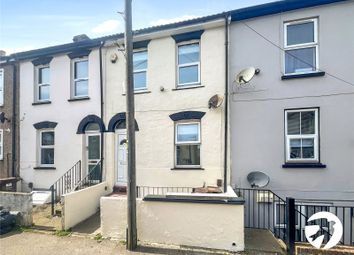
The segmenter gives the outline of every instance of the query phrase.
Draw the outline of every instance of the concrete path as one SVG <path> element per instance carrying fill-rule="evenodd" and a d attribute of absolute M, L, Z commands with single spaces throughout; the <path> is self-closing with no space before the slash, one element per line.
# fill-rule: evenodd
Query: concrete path
<path fill-rule="evenodd" d="M 134 254 L 138 255 L 143 254 L 179 255 L 205 255 L 216 254 L 212 252 L 204 252 L 199 250 L 195 251 L 177 248 L 157 247 L 147 246 L 139 247 L 137 251 L 131 252 L 126 251 L 125 243 L 120 243 L 116 241 L 104 240 L 100 242 L 90 238 L 84 237 L 71 236 L 59 237 L 55 235 L 29 232 L 12 232 L 7 234 L 0 236 L 0 254 L 3 255 L 66 255 L 119 255 Z"/>
<path fill-rule="evenodd" d="M 279 255 L 286 254 L 285 249 L 284 251 L 282 247 L 280 244 L 270 231 L 261 229 L 254 229 L 246 228 L 245 231 L 245 241 L 246 253 L 249 254 L 275 254 Z"/>

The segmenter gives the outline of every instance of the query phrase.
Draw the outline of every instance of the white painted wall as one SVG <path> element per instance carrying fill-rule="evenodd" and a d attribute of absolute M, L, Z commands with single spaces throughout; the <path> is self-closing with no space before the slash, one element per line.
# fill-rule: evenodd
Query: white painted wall
<path fill-rule="evenodd" d="M 50 88 L 51 104 L 35 105 L 31 105 L 34 101 L 34 66 L 29 60 L 20 64 L 20 127 L 21 131 L 20 148 L 20 172 L 24 182 L 24 188 L 30 182 L 34 182 L 34 188 L 48 188 L 79 160 L 83 159 L 83 135 L 76 134 L 77 128 L 81 120 L 86 116 L 90 114 L 100 115 L 100 107 L 99 54 L 98 50 L 92 50 L 89 56 L 89 94 L 90 100 L 69 102 L 70 96 L 70 58 L 66 55 L 59 55 L 54 57 L 50 63 Z M 37 131 L 32 125 L 42 121 L 51 121 L 59 123 L 55 129 L 55 164 L 56 170 L 33 170 L 38 165 L 37 158 Z"/>
<path fill-rule="evenodd" d="M 244 209 L 243 205 L 231 205 L 188 203 L 158 202 L 144 201 L 137 199 L 137 218 L 138 240 L 143 243 L 155 243 L 175 245 L 183 245 L 197 247 L 235 251 L 240 251 L 244 250 Z M 125 240 L 127 221 L 126 217 L 127 209 L 127 202 L 126 197 L 101 197 L 101 227 L 103 236 Z"/>
<path fill-rule="evenodd" d="M 147 80 L 148 94 L 135 94 L 136 118 L 140 129 L 136 134 L 137 184 L 149 186 L 202 186 L 204 182 L 211 185 L 216 185 L 216 179 L 223 179 L 223 151 L 224 103 L 219 109 L 208 109 L 208 100 L 216 94 L 224 95 L 224 57 L 224 27 L 205 29 L 201 37 L 201 82 L 202 88 L 182 90 L 173 90 L 176 86 L 176 44 L 172 37 L 166 36 L 159 38 L 153 38 L 148 45 L 148 63 Z M 207 112 L 201 121 L 201 167 L 206 170 L 171 170 L 174 166 L 174 122 L 169 118 L 170 114 L 186 110 L 191 110 Z M 112 116 L 119 112 L 125 112 L 126 97 L 122 94 L 125 74 L 125 60 L 122 54 L 114 47 L 108 47 L 104 55 L 105 63 L 105 123 L 108 123 Z M 106 162 L 107 180 L 113 185 L 116 179 L 115 145 L 116 141 L 115 134 L 106 134 L 105 158 Z M 115 64 L 111 63 L 110 56 L 116 52 L 120 57 Z M 161 86 L 165 88 L 164 92 L 159 91 Z"/>
<path fill-rule="evenodd" d="M 109 194 L 106 181 L 101 183 L 93 186 L 77 191 L 66 194 L 62 196 L 63 211 L 62 216 L 62 228 L 67 230 L 73 227 L 79 223 L 85 220 L 96 213 L 100 207 L 100 198 L 105 195 Z"/>

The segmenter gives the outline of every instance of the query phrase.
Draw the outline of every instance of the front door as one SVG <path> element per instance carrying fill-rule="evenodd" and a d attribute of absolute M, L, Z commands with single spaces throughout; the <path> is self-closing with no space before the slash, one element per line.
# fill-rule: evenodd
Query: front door
<path fill-rule="evenodd" d="M 117 160 L 117 175 L 116 173 L 117 178 L 116 182 L 117 186 L 127 186 L 127 141 L 126 130 L 117 130 L 118 134 L 117 135 L 117 150 L 116 148 L 117 154 L 116 158 Z"/>
<path fill-rule="evenodd" d="M 96 165 L 99 163 L 101 156 L 101 145 L 100 134 L 94 133 L 96 134 L 89 134 L 88 132 L 87 137 L 87 173 L 91 173 L 90 178 L 92 180 L 99 180 L 101 175 L 101 169 L 100 165 Z"/>

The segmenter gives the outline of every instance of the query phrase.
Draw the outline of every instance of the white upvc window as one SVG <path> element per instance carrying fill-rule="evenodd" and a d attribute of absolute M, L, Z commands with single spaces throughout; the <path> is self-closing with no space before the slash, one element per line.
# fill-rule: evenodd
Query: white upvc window
<path fill-rule="evenodd" d="M 36 67 L 36 88 L 35 86 L 36 99 L 35 101 L 41 102 L 50 100 L 50 70 L 49 66 L 40 66 Z"/>
<path fill-rule="evenodd" d="M 318 18 L 313 18 L 311 19 L 301 20 L 288 22 L 284 23 L 284 48 L 285 52 L 284 57 L 284 74 L 288 75 L 295 74 L 301 74 L 315 72 L 319 71 L 318 56 Z"/>
<path fill-rule="evenodd" d="M 89 80 L 88 76 L 89 72 L 88 59 L 86 58 L 82 58 L 78 59 L 74 59 L 72 62 L 72 97 L 75 98 L 88 97 L 88 86 Z"/>
<path fill-rule="evenodd" d="M 4 69 L 0 69 L 0 106 L 4 105 Z"/>
<path fill-rule="evenodd" d="M 201 144 L 200 131 L 200 122 L 179 122 L 175 124 L 175 166 L 183 168 L 183 167 L 187 168 L 200 167 L 200 148 Z"/>
<path fill-rule="evenodd" d="M 39 133 L 39 165 L 44 167 L 49 166 L 54 166 L 54 158 L 55 152 L 54 148 L 55 144 L 55 135 L 54 130 L 41 130 Z"/>
<path fill-rule="evenodd" d="M 148 53 L 146 49 L 142 50 L 136 51 L 133 54 L 133 71 L 134 87 L 134 91 L 139 91 L 146 90 L 147 88 L 147 77 L 148 57 Z"/>
<path fill-rule="evenodd" d="M 3 129 L 0 129 L 0 160 L 3 160 L 3 144 L 4 146 L 3 139 Z"/>
<path fill-rule="evenodd" d="M 301 109 L 285 110 L 285 126 L 286 148 L 286 162 L 319 162 L 319 135 L 318 112 L 318 108 L 311 109 Z"/>
<path fill-rule="evenodd" d="M 181 87 L 194 86 L 200 84 L 200 41 L 193 41 L 191 42 L 184 42 L 177 45 L 177 67 L 178 71 L 177 78 L 178 82 L 177 87 Z"/>

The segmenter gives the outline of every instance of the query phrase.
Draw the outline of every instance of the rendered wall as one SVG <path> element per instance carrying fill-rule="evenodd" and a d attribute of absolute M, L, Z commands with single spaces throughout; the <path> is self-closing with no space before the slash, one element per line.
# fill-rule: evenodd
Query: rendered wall
<path fill-rule="evenodd" d="M 93 215 L 99 210 L 101 197 L 108 194 L 106 181 L 100 184 L 67 194 L 62 196 L 63 210 L 63 214 L 62 219 L 63 229 L 67 230 L 88 218 Z"/>
<path fill-rule="evenodd" d="M 348 33 L 354 23 L 354 1 L 345 2 L 304 9 L 232 23 L 230 31 L 230 81 L 234 80 L 234 75 L 250 65 L 261 69 L 260 74 L 254 77 L 247 88 L 237 90 L 235 85 L 230 84 L 230 93 L 234 93 L 230 100 L 232 180 L 232 184 L 243 187 L 249 187 L 247 180 L 247 174 L 253 171 L 261 171 L 270 176 L 270 182 L 267 187 L 283 197 L 288 196 L 307 199 L 354 199 L 354 159 L 354 87 L 330 76 L 330 74 L 352 83 L 354 82 L 354 64 L 353 60 L 354 52 L 354 33 Z M 319 68 L 327 72 L 324 77 L 317 77 L 287 80 L 281 80 L 283 63 L 283 52 L 265 40 L 242 23 L 245 23 L 282 48 L 283 42 L 283 22 L 307 18 L 318 17 L 319 53 Z M 284 108 L 320 107 L 320 161 L 328 166 L 325 168 L 283 168 L 285 154 L 284 129 Z"/>
<path fill-rule="evenodd" d="M 34 182 L 34 188 L 48 188 L 78 161 L 83 160 L 86 156 L 84 148 L 84 135 L 76 134 L 77 129 L 80 122 L 83 118 L 90 114 L 100 115 L 100 102 L 99 59 L 98 50 L 92 50 L 89 56 L 89 100 L 73 101 L 69 102 L 70 96 L 70 73 L 71 59 L 66 55 L 59 55 L 54 57 L 50 63 L 50 92 L 51 104 L 33 105 L 34 99 L 34 66 L 30 61 L 21 63 L 20 80 L 20 111 L 21 147 L 20 151 L 21 159 L 20 165 L 21 177 L 23 178 L 24 188 L 27 188 L 29 182 Z M 58 123 L 55 129 L 55 170 L 45 169 L 41 170 L 33 168 L 38 166 L 37 157 L 37 148 L 38 146 L 37 131 L 32 125 L 42 121 L 52 121 Z"/>
<path fill-rule="evenodd" d="M 32 210 L 33 206 L 32 201 L 32 194 L 30 193 L 12 192 L 0 192 L 0 205 L 4 207 L 3 208 L 8 210 L 11 211 L 15 211 L 20 212 L 19 218 L 20 220 L 19 224 L 23 226 L 31 226 L 33 221 L 32 214 Z"/>
<path fill-rule="evenodd" d="M 138 239 L 140 242 L 190 246 L 235 251 L 242 251 L 244 248 L 244 205 L 205 204 L 197 203 L 182 203 L 144 201 L 137 199 L 137 217 Z M 101 197 L 101 227 L 103 236 L 125 240 L 127 222 L 126 218 L 127 212 L 127 200 L 123 197 Z"/>
<path fill-rule="evenodd" d="M 176 44 L 173 38 L 165 35 L 160 38 L 153 38 L 148 45 L 147 93 L 135 93 L 135 100 L 136 120 L 140 129 L 136 134 L 137 185 L 156 186 L 202 186 L 204 182 L 210 185 L 216 185 L 217 179 L 223 179 L 224 109 L 224 104 L 218 109 L 208 109 L 208 100 L 215 94 L 224 95 L 225 80 L 224 63 L 225 56 L 224 49 L 224 27 L 206 29 L 201 37 L 201 88 L 176 90 Z M 188 110 L 207 112 L 201 120 L 201 167 L 205 170 L 171 170 L 174 166 L 174 122 L 169 118 L 170 114 Z M 105 124 L 117 113 L 125 111 L 126 98 L 123 87 L 125 78 L 125 62 L 123 54 L 117 52 L 117 47 L 108 47 L 104 53 L 105 65 Z M 116 133 L 106 133 L 105 156 L 107 179 L 113 186 L 115 182 L 117 173 L 116 156 Z M 110 56 L 114 53 L 118 53 L 118 59 L 115 64 L 111 63 Z M 166 90 L 160 91 L 161 86 Z"/>

